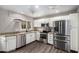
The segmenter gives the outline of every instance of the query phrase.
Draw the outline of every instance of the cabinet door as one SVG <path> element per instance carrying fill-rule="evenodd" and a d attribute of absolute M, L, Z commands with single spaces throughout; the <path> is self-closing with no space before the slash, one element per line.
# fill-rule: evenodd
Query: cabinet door
<path fill-rule="evenodd" d="M 53 34 L 49 34 L 48 37 L 48 42 L 49 44 L 53 44 Z"/>
<path fill-rule="evenodd" d="M 41 22 L 37 20 L 35 21 L 34 22 L 34 27 L 41 27 Z"/>
<path fill-rule="evenodd" d="M 31 42 L 30 38 L 30 34 L 26 34 L 26 44 L 30 43 Z"/>
<path fill-rule="evenodd" d="M 50 27 L 53 27 L 53 21 L 50 21 L 49 24 Z"/>
<path fill-rule="evenodd" d="M 70 15 L 71 27 L 71 32 L 70 36 L 71 38 L 70 42 L 72 42 L 70 44 L 71 48 L 70 46 L 71 50 L 79 51 L 78 50 L 79 46 L 78 48 L 79 36 L 79 31 L 78 33 L 79 29 L 79 24 L 78 26 L 79 22 L 79 14 L 77 13 L 73 14 Z"/>
<path fill-rule="evenodd" d="M 36 32 L 36 40 L 40 40 L 40 32 Z"/>
<path fill-rule="evenodd" d="M 30 36 L 30 38 L 31 42 L 35 41 L 35 33 L 31 33 Z"/>
<path fill-rule="evenodd" d="M 35 41 L 35 33 L 29 33 L 27 34 L 26 35 L 26 44 L 30 43 L 34 41 Z"/>
<path fill-rule="evenodd" d="M 71 41 L 70 39 L 71 43 L 71 50 L 79 51 L 78 50 L 78 34 L 77 30 L 78 32 L 77 28 L 75 28 L 71 30 Z"/>
<path fill-rule="evenodd" d="M 16 40 L 16 48 L 22 47 L 21 46 L 21 35 L 17 35 Z"/>
<path fill-rule="evenodd" d="M 50 39 L 49 37 L 48 42 L 49 44 L 53 44 L 53 39 Z"/>
<path fill-rule="evenodd" d="M 5 36 L 0 36 L 0 51 L 5 51 L 6 49 L 6 41 Z"/>
<path fill-rule="evenodd" d="M 48 42 L 49 44 L 53 44 L 53 38 L 48 38 Z"/>
<path fill-rule="evenodd" d="M 6 37 L 7 41 L 7 46 L 6 50 L 9 51 L 17 49 L 16 48 L 16 36 L 9 36 L 11 37 Z"/>

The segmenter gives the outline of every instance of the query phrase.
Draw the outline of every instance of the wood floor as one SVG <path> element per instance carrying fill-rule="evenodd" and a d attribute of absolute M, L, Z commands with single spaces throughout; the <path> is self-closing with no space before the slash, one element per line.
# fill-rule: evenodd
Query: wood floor
<path fill-rule="evenodd" d="M 35 41 L 36 42 L 34 42 L 23 47 L 16 50 L 10 53 L 68 53 L 66 52 L 55 48 L 51 45 L 50 45 L 43 43 Z"/>

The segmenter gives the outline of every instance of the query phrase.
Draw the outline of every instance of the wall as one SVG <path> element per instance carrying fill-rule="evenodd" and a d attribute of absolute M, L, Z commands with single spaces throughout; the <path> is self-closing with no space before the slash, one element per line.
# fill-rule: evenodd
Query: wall
<path fill-rule="evenodd" d="M 17 30 L 18 31 L 22 30 L 21 29 L 20 23 L 17 22 L 13 19 L 17 19 L 26 20 L 28 21 L 29 19 L 31 22 L 32 18 L 27 17 L 23 15 L 13 12 L 2 9 L 0 9 L 0 33 L 7 32 L 12 32 Z"/>

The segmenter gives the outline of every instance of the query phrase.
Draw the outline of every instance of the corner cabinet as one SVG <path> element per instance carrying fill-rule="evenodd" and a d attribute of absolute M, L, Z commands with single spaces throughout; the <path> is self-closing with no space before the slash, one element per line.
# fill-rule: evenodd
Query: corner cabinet
<path fill-rule="evenodd" d="M 0 36 L 0 51 L 8 52 L 16 49 L 16 36 Z"/>
<path fill-rule="evenodd" d="M 71 41 L 70 39 L 71 44 L 70 42 L 71 48 L 71 50 L 78 51 L 79 51 L 79 13 L 74 13 L 76 14 L 70 14 L 69 19 L 70 17 L 71 23 L 71 35 L 70 33 L 71 37 L 70 35 Z"/>
<path fill-rule="evenodd" d="M 6 42 L 7 45 L 7 47 L 6 51 L 9 51 L 17 49 L 16 48 L 16 36 L 8 36 L 10 37 L 6 37 L 7 44 Z"/>
<path fill-rule="evenodd" d="M 28 44 L 36 40 L 35 37 L 35 33 L 33 32 L 30 32 L 26 33 L 26 44 Z"/>

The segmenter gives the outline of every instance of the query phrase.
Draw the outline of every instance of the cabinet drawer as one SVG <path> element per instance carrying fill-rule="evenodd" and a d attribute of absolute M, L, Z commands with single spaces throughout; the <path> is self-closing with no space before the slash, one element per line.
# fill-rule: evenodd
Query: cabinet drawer
<path fill-rule="evenodd" d="M 49 38 L 48 40 L 53 40 L 53 38 Z"/>
<path fill-rule="evenodd" d="M 53 41 L 48 41 L 49 44 L 53 44 Z"/>
<path fill-rule="evenodd" d="M 50 38 L 54 38 L 52 37 L 47 37 Z"/>

